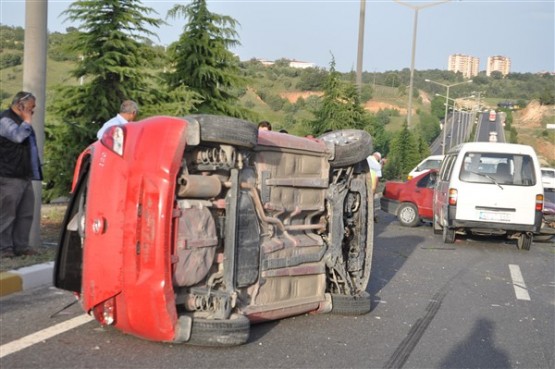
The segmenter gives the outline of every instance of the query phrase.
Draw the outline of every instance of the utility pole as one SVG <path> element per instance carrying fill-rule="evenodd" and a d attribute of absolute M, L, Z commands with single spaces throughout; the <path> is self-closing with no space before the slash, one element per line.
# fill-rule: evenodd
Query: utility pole
<path fill-rule="evenodd" d="M 32 124 L 35 131 L 39 156 L 43 163 L 44 139 L 45 141 L 44 126 L 46 99 L 46 61 L 47 39 L 47 14 L 48 0 L 26 0 L 25 9 L 24 61 L 23 66 L 23 90 L 31 92 L 36 96 L 36 107 L 34 113 Z M 35 206 L 33 223 L 31 229 L 29 242 L 31 247 L 37 247 L 42 245 L 40 233 L 41 210 L 42 200 L 42 183 L 39 181 L 32 181 L 35 198 Z"/>
<path fill-rule="evenodd" d="M 362 82 L 363 55 L 364 42 L 365 20 L 365 14 L 366 0 L 360 0 L 360 10 L 359 27 L 358 44 L 357 63 L 356 82 L 358 89 L 359 96 L 361 94 Z"/>
<path fill-rule="evenodd" d="M 451 0 L 440 0 L 437 2 L 418 5 L 414 5 L 400 0 L 393 0 L 401 5 L 408 7 L 414 10 L 413 34 L 412 41 L 411 61 L 410 74 L 409 95 L 408 99 L 407 118 L 407 124 L 409 128 L 411 127 L 412 115 L 412 108 L 414 77 L 415 62 L 416 44 L 417 34 L 418 16 L 419 10 L 444 3 Z"/>

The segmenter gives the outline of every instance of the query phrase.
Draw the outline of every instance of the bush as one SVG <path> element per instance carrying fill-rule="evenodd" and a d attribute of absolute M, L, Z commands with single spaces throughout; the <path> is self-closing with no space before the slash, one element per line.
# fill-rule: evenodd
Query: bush
<path fill-rule="evenodd" d="M 22 64 L 22 59 L 21 55 L 11 53 L 9 54 L 4 54 L 0 55 L 0 69 L 3 69 L 9 67 L 17 66 Z"/>

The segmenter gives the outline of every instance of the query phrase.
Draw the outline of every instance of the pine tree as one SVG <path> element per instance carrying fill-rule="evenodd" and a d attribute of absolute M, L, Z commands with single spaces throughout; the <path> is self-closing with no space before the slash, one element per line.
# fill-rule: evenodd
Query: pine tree
<path fill-rule="evenodd" d="M 392 140 L 389 153 L 388 154 L 388 161 L 384 170 L 386 179 L 401 178 L 406 178 L 406 176 L 415 165 L 417 165 L 420 160 L 419 145 L 416 137 L 409 129 L 406 121 L 402 129 L 396 134 Z"/>
<path fill-rule="evenodd" d="M 70 47 L 71 51 L 80 55 L 80 60 L 71 75 L 76 78 L 82 78 L 84 83 L 78 86 L 63 86 L 58 89 L 52 105 L 60 123 L 47 128 L 45 177 L 49 184 L 44 196 L 47 200 L 55 196 L 65 195 L 69 192 L 74 164 L 79 153 L 96 139 L 95 134 L 102 124 L 117 113 L 123 100 L 132 99 L 138 102 L 139 106 L 148 105 L 155 99 L 149 89 L 147 67 L 149 63 L 148 49 L 143 44 L 149 36 L 156 36 L 146 26 L 157 27 L 164 21 L 146 16 L 156 12 L 150 8 L 142 6 L 139 0 L 84 0 L 73 2 L 64 13 L 68 20 L 82 23 L 80 27 L 82 31 L 76 35 Z"/>
<path fill-rule="evenodd" d="M 330 66 L 330 70 L 324 85 L 324 90 L 319 109 L 313 112 L 315 119 L 308 122 L 312 134 L 319 135 L 329 130 L 350 129 L 369 129 L 370 119 L 363 107 L 356 86 L 351 83 L 340 80 L 340 73 L 335 70 L 335 61 L 333 57 Z"/>
<path fill-rule="evenodd" d="M 246 81 L 241 75 L 238 59 L 228 48 L 240 45 L 235 28 L 238 23 L 232 17 L 220 15 L 209 11 L 205 0 L 194 0 L 186 5 L 176 4 L 168 13 L 168 17 L 174 18 L 183 17 L 187 23 L 178 41 L 169 46 L 168 57 L 174 64 L 171 71 L 167 75 L 167 82 L 171 91 L 184 87 L 197 93 L 201 101 L 194 106 L 194 113 L 221 114 L 248 119 L 253 113 L 240 106 L 238 96 L 234 95 L 234 90 L 246 86 Z"/>

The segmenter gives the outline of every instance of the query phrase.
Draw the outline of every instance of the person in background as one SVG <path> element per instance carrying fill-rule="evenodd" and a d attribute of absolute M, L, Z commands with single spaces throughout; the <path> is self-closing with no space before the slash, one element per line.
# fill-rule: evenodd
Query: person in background
<path fill-rule="evenodd" d="M 372 174 L 372 189 L 375 194 L 379 180 L 382 176 L 381 154 L 379 152 L 375 152 L 367 158 L 367 160 L 370 170 Z"/>
<path fill-rule="evenodd" d="M 272 129 L 271 123 L 267 121 L 262 121 L 258 123 L 258 129 L 261 130 L 266 130 L 271 131 Z"/>
<path fill-rule="evenodd" d="M 28 255 L 33 255 L 37 253 L 29 244 L 30 233 L 34 215 L 35 199 L 32 180 L 42 180 L 42 174 L 36 138 L 31 122 L 36 104 L 36 98 L 32 93 L 21 91 L 15 95 L 9 108 L 0 114 L 0 252 L 3 257 L 10 257 Z"/>
<path fill-rule="evenodd" d="M 107 129 L 113 126 L 123 125 L 129 122 L 134 120 L 138 113 L 138 105 L 135 101 L 131 100 L 126 100 L 121 104 L 119 113 L 114 117 L 106 122 L 97 133 L 97 139 L 100 140 Z"/>
<path fill-rule="evenodd" d="M 366 159 L 368 163 L 371 175 L 372 183 L 372 191 L 374 199 L 378 198 L 376 194 L 379 180 L 382 176 L 381 154 L 379 152 L 375 152 Z M 376 207 L 374 207 L 374 222 L 377 222 Z"/>

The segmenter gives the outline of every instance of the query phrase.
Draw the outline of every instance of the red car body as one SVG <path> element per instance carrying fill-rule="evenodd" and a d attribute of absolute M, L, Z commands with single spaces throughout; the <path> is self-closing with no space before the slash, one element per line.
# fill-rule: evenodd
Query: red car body
<path fill-rule="evenodd" d="M 416 226 L 422 220 L 433 220 L 433 199 L 435 180 L 438 171 L 434 169 L 421 174 L 414 178 L 405 182 L 397 181 L 386 181 L 380 201 L 381 209 L 390 214 L 397 216 L 402 225 L 407 226 Z"/>
<path fill-rule="evenodd" d="M 77 295 L 85 312 L 92 314 L 101 323 L 150 340 L 224 346 L 244 343 L 248 337 L 249 322 L 277 319 L 311 311 L 365 313 L 370 310 L 369 296 L 365 291 L 369 276 L 373 243 L 372 213 L 370 176 L 365 160 L 371 151 L 371 138 L 351 130 L 328 133 L 320 139 L 311 139 L 275 132 L 258 132 L 254 124 L 226 117 L 198 115 L 183 118 L 155 117 L 109 129 L 101 139 L 87 148 L 78 159 L 74 174 L 72 198 L 67 211 L 54 270 L 54 285 Z M 345 246 L 350 252 L 348 260 L 342 258 Z M 333 283 L 330 273 L 342 283 Z M 345 143 L 356 145 L 351 150 Z"/>

